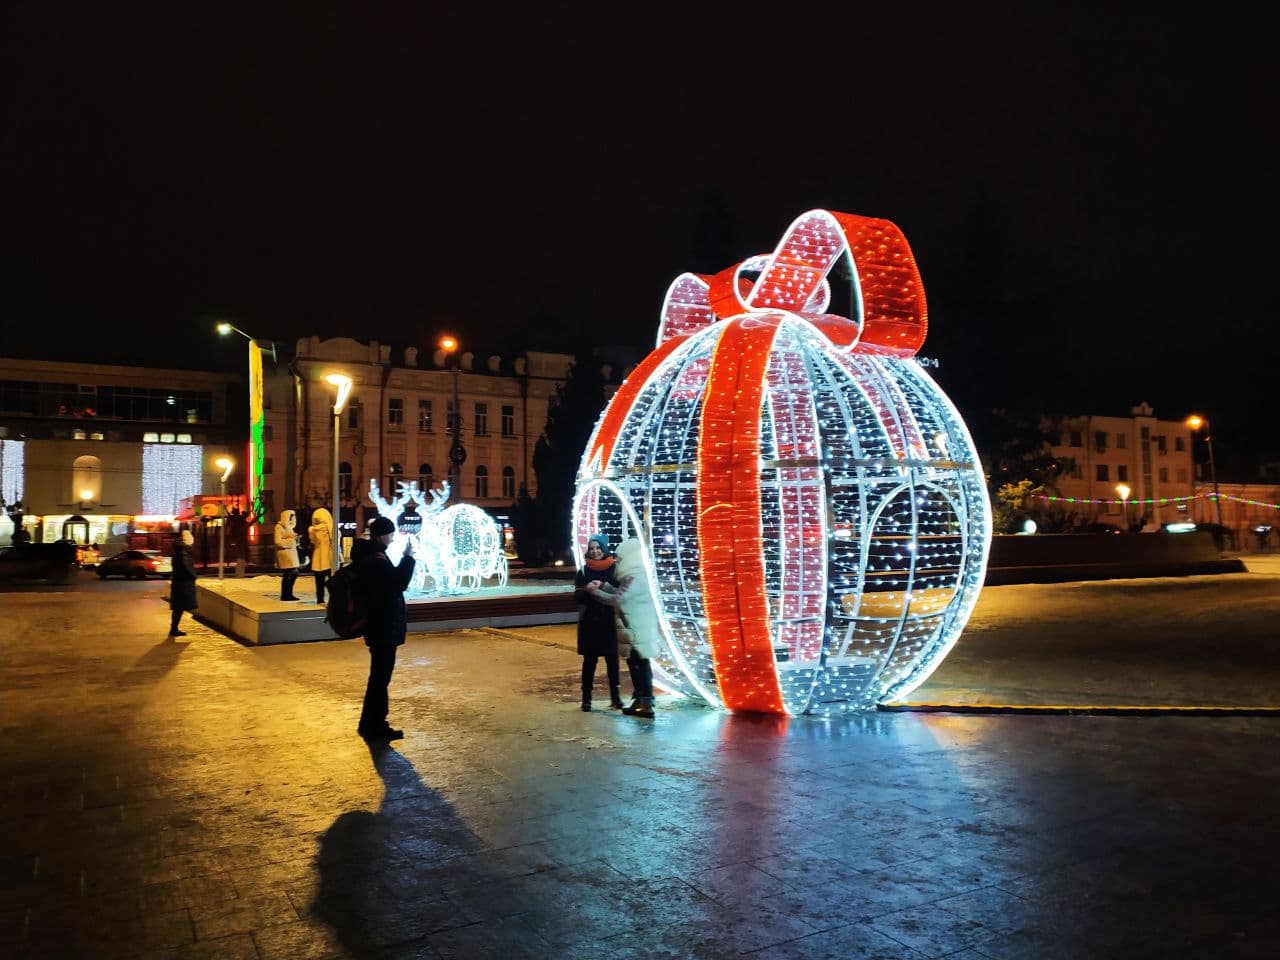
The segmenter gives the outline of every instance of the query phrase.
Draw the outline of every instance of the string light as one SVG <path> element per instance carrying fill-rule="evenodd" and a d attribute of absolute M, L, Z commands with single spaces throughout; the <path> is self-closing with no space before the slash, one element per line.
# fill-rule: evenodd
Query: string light
<path fill-rule="evenodd" d="M 142 514 L 178 515 L 182 501 L 202 493 L 204 453 L 202 445 L 180 445 L 164 443 L 145 443 L 143 448 L 142 493 Z"/>
<path fill-rule="evenodd" d="M 755 257 L 711 277 L 684 273 L 667 290 L 656 348 L 619 388 L 597 424 L 580 468 L 574 508 L 574 543 L 579 565 L 591 532 L 642 539 L 663 634 L 654 667 L 661 685 L 730 709 L 777 713 L 842 713 L 906 695 L 928 677 L 957 639 L 981 588 L 990 541 L 990 509 L 973 442 L 953 406 L 914 357 L 927 328 L 923 288 L 905 237 L 888 221 L 814 210 L 795 220 L 772 256 Z M 849 262 L 855 320 L 825 313 L 832 297 L 827 275 L 842 258 Z"/>
<path fill-rule="evenodd" d="M 419 595 L 464 594 L 479 591 L 487 578 L 497 578 L 497 586 L 506 586 L 508 578 L 508 565 L 502 546 L 502 535 L 497 523 L 487 513 L 471 504 L 457 504 L 444 508 L 451 489 L 448 482 L 442 482 L 440 490 L 420 491 L 417 481 L 398 481 L 396 498 L 390 501 L 383 499 L 376 479 L 371 479 L 369 497 L 380 515 L 398 526 L 387 552 L 393 563 L 398 563 L 410 538 L 414 541 L 416 564 L 408 592 Z M 418 505 L 422 524 L 415 533 L 400 529 L 400 521 L 410 502 Z"/>
<path fill-rule="evenodd" d="M 1090 504 L 1123 504 L 1127 502 L 1131 504 L 1156 505 L 1184 502 L 1200 499 L 1216 500 L 1220 499 L 1273 509 L 1280 509 L 1280 503 L 1272 503 L 1244 498 L 1224 493 L 1203 492 L 1192 495 L 1168 498 L 1152 498 L 1142 499 L 1132 498 L 1127 501 L 1121 499 L 1066 497 L 1047 495 L 1036 495 L 1037 499 L 1055 502 Z"/>

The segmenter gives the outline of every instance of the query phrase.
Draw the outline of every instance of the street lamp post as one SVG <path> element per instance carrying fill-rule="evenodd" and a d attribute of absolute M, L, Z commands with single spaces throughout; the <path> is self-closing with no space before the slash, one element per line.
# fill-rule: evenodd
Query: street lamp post
<path fill-rule="evenodd" d="M 451 418 L 452 440 L 449 453 L 450 469 L 449 468 L 451 494 L 456 497 L 461 495 L 460 475 L 461 467 L 466 459 L 466 452 L 461 439 L 462 420 L 460 409 L 459 386 L 460 367 L 459 344 L 458 340 L 449 334 L 441 337 L 438 343 L 439 348 L 446 356 L 455 355 L 452 368 L 453 382 L 453 410 Z"/>
<path fill-rule="evenodd" d="M 340 474 L 339 470 L 340 456 L 340 418 L 353 386 L 352 379 L 340 373 L 330 373 L 324 379 L 336 388 L 335 401 L 332 408 L 333 426 L 332 486 L 333 522 L 331 541 L 332 560 L 330 569 L 335 572 L 342 566 L 342 542 L 340 536 L 340 495 L 339 488 Z"/>
<path fill-rule="evenodd" d="M 1126 484 L 1121 483 L 1116 485 L 1116 491 L 1122 501 L 1123 516 L 1125 532 L 1129 532 L 1128 511 L 1128 500 L 1132 489 Z"/>
<path fill-rule="evenodd" d="M 218 577 L 220 581 L 224 579 L 225 563 L 225 534 L 228 514 L 226 507 L 226 487 L 228 478 L 234 466 L 234 462 L 229 456 L 222 456 L 215 461 L 215 465 L 223 470 L 220 480 L 220 524 Z"/>
<path fill-rule="evenodd" d="M 1199 415 L 1193 415 L 1187 418 L 1186 423 L 1193 431 L 1198 431 L 1202 426 L 1205 430 L 1205 439 L 1208 450 L 1210 470 L 1216 508 L 1217 523 L 1221 531 L 1225 532 L 1218 482 L 1217 478 L 1211 427 L 1207 418 Z"/>

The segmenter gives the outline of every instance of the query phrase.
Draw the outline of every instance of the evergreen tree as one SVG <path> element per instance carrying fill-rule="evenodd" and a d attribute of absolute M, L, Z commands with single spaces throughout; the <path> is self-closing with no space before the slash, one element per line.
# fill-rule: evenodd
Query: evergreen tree
<path fill-rule="evenodd" d="M 543 550 L 553 556 L 563 554 L 569 548 L 571 536 L 571 512 L 577 471 L 594 426 L 603 409 L 605 400 L 604 381 L 598 364 L 590 354 L 583 352 L 576 357 L 566 382 L 559 387 L 550 404 L 545 431 L 536 444 L 533 456 L 533 467 L 537 477 L 537 494 L 534 502 Z"/>

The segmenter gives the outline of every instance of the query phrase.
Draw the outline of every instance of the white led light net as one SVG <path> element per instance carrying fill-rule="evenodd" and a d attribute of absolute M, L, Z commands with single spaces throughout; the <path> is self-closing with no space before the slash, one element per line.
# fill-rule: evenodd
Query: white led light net
<path fill-rule="evenodd" d="M 199 495 L 202 490 L 204 448 L 200 445 L 150 444 L 143 445 L 142 498 L 142 515 L 175 516 L 179 511 L 181 501 Z"/>
<path fill-rule="evenodd" d="M 776 668 L 786 711 L 795 714 L 863 709 L 903 696 L 926 678 L 957 638 L 970 613 L 984 575 L 990 518 L 983 477 L 968 432 L 948 399 L 915 361 L 841 353 L 802 319 L 782 321 L 770 359 L 761 422 L 762 539 Z M 713 661 L 704 628 L 697 521 L 696 468 L 702 389 L 720 323 L 693 336 L 649 381 L 630 410 L 607 468 L 581 485 L 576 510 L 577 544 L 597 529 L 615 541 L 639 535 L 649 548 L 656 597 L 666 622 L 661 652 L 653 665 L 664 686 L 720 704 Z"/>

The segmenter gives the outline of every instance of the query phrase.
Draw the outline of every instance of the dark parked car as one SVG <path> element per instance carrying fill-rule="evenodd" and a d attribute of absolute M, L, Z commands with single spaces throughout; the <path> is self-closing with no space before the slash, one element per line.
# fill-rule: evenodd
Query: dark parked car
<path fill-rule="evenodd" d="M 112 576 L 136 579 L 144 579 L 151 576 L 170 576 L 172 569 L 172 559 L 155 550 L 126 550 L 100 562 L 97 567 L 97 575 L 103 579 Z"/>
<path fill-rule="evenodd" d="M 42 579 L 57 583 L 67 582 L 73 573 L 76 554 L 76 545 L 65 540 L 52 543 L 20 543 L 0 551 L 0 579 Z"/>

